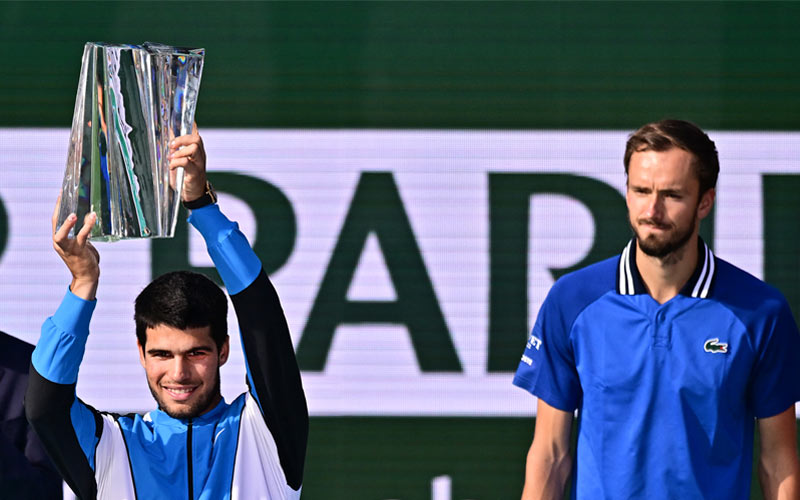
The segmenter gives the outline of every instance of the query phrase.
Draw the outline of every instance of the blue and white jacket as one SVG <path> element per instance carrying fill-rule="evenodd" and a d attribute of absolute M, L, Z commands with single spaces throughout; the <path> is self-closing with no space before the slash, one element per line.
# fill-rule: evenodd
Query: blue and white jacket
<path fill-rule="evenodd" d="M 275 290 L 243 234 L 213 204 L 193 211 L 189 221 L 204 236 L 209 252 L 229 292 L 238 318 L 247 369 L 248 391 L 229 404 L 223 401 L 210 411 L 193 419 L 175 419 L 158 409 L 142 415 L 121 415 L 97 411 L 76 397 L 75 386 L 96 301 L 86 301 L 68 292 L 55 314 L 44 322 L 41 339 L 33 354 L 29 387 L 26 399 L 26 413 L 68 485 L 82 499 L 264 499 L 279 500 L 300 498 L 308 430 L 308 414 L 302 383 L 285 317 Z"/>

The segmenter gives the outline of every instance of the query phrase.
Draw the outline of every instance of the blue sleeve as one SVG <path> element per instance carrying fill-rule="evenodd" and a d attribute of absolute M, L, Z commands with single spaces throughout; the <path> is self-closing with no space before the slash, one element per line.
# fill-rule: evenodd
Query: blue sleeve
<path fill-rule="evenodd" d="M 217 204 L 212 204 L 192 211 L 188 220 L 202 235 L 206 243 L 208 251 L 230 295 L 235 295 L 249 286 L 256 278 L 261 270 L 261 262 L 253 251 L 244 235 L 239 231 L 238 224 L 229 220 L 220 210 Z"/>
<path fill-rule="evenodd" d="M 557 282 L 551 290 L 541 307 L 534 327 L 529 337 L 513 381 L 514 385 L 523 388 L 556 408 L 566 411 L 573 411 L 578 407 L 582 394 L 580 383 L 576 368 L 573 349 L 570 340 L 570 331 L 573 320 L 560 305 L 560 298 L 564 290 L 563 282 Z"/>
<path fill-rule="evenodd" d="M 33 352 L 25 402 L 26 417 L 38 435 L 54 464 L 71 489 L 82 498 L 90 498 L 97 492 L 94 476 L 94 452 L 103 426 L 99 425 L 99 414 L 76 398 L 75 387 L 89 332 L 89 323 L 97 301 L 86 301 L 68 291 L 55 314 L 44 322 L 39 342 Z"/>
<path fill-rule="evenodd" d="M 55 314 L 46 320 L 42 327 L 40 339 L 35 348 L 32 357 L 32 363 L 38 373 L 49 381 L 61 384 L 74 384 L 77 380 L 78 370 L 84 354 L 86 342 L 89 332 L 89 323 L 97 301 L 87 301 L 74 295 L 71 291 L 67 292 Z"/>
<path fill-rule="evenodd" d="M 250 286 L 258 276 L 262 267 L 260 261 L 253 251 L 244 235 L 239 231 L 237 223 L 231 221 L 222 213 L 217 204 L 212 204 L 192 211 L 188 220 L 202 235 L 206 243 L 208 252 L 228 291 L 232 297 L 239 294 Z M 261 401 L 252 377 L 252 372 L 248 357 L 248 350 L 245 346 L 244 353 L 247 381 L 257 402 L 261 406 Z M 241 330 L 243 336 L 250 332 Z"/>
<path fill-rule="evenodd" d="M 40 339 L 32 355 L 25 407 L 27 418 L 36 431 L 56 467 L 72 489 L 82 497 L 90 498 L 96 490 L 94 479 L 94 453 L 102 428 L 99 424 L 99 414 L 79 400 L 75 394 L 75 387 L 89 332 L 89 325 L 97 300 L 87 301 L 68 291 L 54 315 L 43 323 Z"/>
<path fill-rule="evenodd" d="M 777 314 L 767 315 L 768 319 L 764 328 L 766 329 L 758 347 L 757 359 L 751 376 L 750 393 L 751 405 L 757 418 L 768 418 L 784 411 L 800 399 L 800 334 L 788 305 L 782 298 Z"/>

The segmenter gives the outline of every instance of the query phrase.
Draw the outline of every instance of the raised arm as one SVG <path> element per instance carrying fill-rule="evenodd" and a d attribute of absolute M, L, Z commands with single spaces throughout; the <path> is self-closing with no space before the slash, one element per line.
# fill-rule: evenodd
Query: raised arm
<path fill-rule="evenodd" d="M 308 431 L 308 413 L 299 370 L 286 320 L 275 289 L 263 270 L 260 262 L 236 223 L 230 221 L 221 212 L 214 203 L 192 210 L 189 221 L 204 237 L 210 255 L 231 297 L 238 320 L 247 369 L 247 380 L 250 392 L 258 405 L 265 422 L 276 443 L 279 457 L 288 485 L 297 490 L 302 483 Z M 184 201 L 193 202 L 206 193 L 205 156 L 202 141 L 195 128 L 192 135 L 176 138 L 172 145 L 171 168 L 181 167 L 185 169 Z"/>
<path fill-rule="evenodd" d="M 78 400 L 75 395 L 75 386 L 79 367 L 82 360 L 99 279 L 99 255 L 88 241 L 88 236 L 96 218 L 94 214 L 88 214 L 74 239 L 67 236 L 77 222 L 76 215 L 71 215 L 60 228 L 56 228 L 56 212 L 53 216 L 53 246 L 72 274 L 70 287 L 56 313 L 44 322 L 40 339 L 33 353 L 25 403 L 26 415 L 60 473 L 79 498 L 95 498 L 96 486 L 93 468 L 94 448 L 100 436 L 99 414 Z"/>
<path fill-rule="evenodd" d="M 563 498 L 564 489 L 571 470 L 572 459 L 570 453 L 570 439 L 573 417 L 573 413 L 563 411 L 553 407 L 539 398 L 537 410 L 534 439 L 527 456 L 524 491 L 523 489 L 522 500 L 555 500 Z"/>
<path fill-rule="evenodd" d="M 289 485 L 297 491 L 302 483 L 308 432 L 308 412 L 299 370 L 286 321 L 276 292 L 263 269 L 254 282 L 246 289 L 232 297 L 242 335 L 242 340 L 247 366 L 248 386 L 258 403 L 265 421 L 275 439 L 281 464 Z"/>
<path fill-rule="evenodd" d="M 760 441 L 759 477 L 764 498 L 768 500 L 787 500 L 800 498 L 800 464 L 798 460 L 795 407 L 793 405 L 786 410 L 772 417 L 759 419 L 758 426 Z"/>

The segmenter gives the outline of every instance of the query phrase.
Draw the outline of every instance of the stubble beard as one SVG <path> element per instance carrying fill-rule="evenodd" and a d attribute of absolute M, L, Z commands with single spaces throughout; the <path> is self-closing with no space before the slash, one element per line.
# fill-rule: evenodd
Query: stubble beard
<path fill-rule="evenodd" d="M 694 234 L 698 219 L 696 212 L 691 222 L 684 230 L 677 228 L 674 231 L 666 240 L 660 240 L 653 234 L 643 239 L 634 223 L 630 223 L 632 229 L 636 237 L 638 247 L 646 255 L 665 261 L 672 260 L 679 257 L 683 250 Z"/>
<path fill-rule="evenodd" d="M 160 410 L 161 410 L 171 417 L 177 419 L 193 419 L 204 413 L 211 408 L 217 398 L 221 394 L 220 387 L 220 373 L 219 368 L 217 368 L 212 389 L 192 404 L 187 406 L 178 404 L 172 406 L 178 406 L 179 409 L 169 408 L 160 397 L 158 392 L 148 380 L 148 387 Z"/>

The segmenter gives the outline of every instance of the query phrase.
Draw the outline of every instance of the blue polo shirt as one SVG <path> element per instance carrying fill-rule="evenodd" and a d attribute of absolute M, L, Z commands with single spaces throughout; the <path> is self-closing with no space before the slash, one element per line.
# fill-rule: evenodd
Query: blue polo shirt
<path fill-rule="evenodd" d="M 553 286 L 541 308 L 513 382 L 554 407 L 566 411 L 579 410 L 579 428 L 571 498 L 590 499 L 617 498 L 706 498 L 749 499 L 752 463 L 754 419 L 775 416 L 800 400 L 800 335 L 786 300 L 776 289 L 715 256 L 702 241 L 696 271 L 678 295 L 661 305 L 648 294 L 635 263 L 636 245 L 632 239 L 620 255 L 564 276 Z"/>

